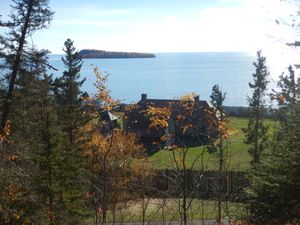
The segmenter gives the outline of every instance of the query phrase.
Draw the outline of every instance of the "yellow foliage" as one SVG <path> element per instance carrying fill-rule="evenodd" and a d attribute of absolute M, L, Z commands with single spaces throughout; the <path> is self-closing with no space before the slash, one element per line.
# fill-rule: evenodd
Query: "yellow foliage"
<path fill-rule="evenodd" d="M 109 76 L 105 71 L 103 76 L 103 73 L 96 67 L 95 66 L 94 71 L 96 78 L 95 86 L 97 89 L 97 93 L 94 97 L 94 99 L 100 101 L 102 105 L 102 109 L 106 111 L 108 111 L 112 110 L 114 106 L 119 105 L 119 101 L 113 100 L 111 96 L 110 97 L 110 92 L 107 87 L 106 84 L 107 81 Z"/>
<path fill-rule="evenodd" d="M 32 223 L 30 221 L 29 218 L 26 217 L 23 222 L 22 225 L 28 225 Z"/>
<path fill-rule="evenodd" d="M 113 196 L 107 204 L 112 204 L 112 202 L 123 201 L 127 199 L 130 195 L 129 191 L 133 184 L 140 181 L 144 177 L 150 175 L 147 168 L 146 157 L 146 153 L 143 147 L 139 144 L 136 136 L 132 134 L 127 134 L 119 129 L 114 129 L 106 134 L 101 133 L 99 129 L 100 123 L 94 122 L 85 128 L 91 132 L 91 137 L 85 152 L 85 155 L 89 161 L 88 168 L 91 173 L 95 175 L 97 189 L 102 190 L 99 192 L 86 193 L 86 198 L 90 198 L 99 199 L 102 194 L 106 196 Z M 112 195 L 107 193 L 114 193 Z M 104 184 L 105 186 L 105 193 L 104 190 Z"/>
<path fill-rule="evenodd" d="M 153 128 L 167 128 L 171 114 L 171 108 L 169 107 L 155 107 L 149 106 L 146 112 L 146 116 L 149 117 L 150 123 L 150 127 Z"/>
<path fill-rule="evenodd" d="M 142 146 L 138 143 L 138 139 L 132 134 L 125 134 L 122 130 L 116 129 L 112 130 L 111 134 L 105 136 L 99 132 L 99 130 L 95 129 L 92 133 L 90 142 L 86 152 L 85 151 L 86 156 L 96 163 L 90 165 L 91 169 L 95 171 L 101 171 L 103 168 L 103 163 L 105 160 L 107 164 L 114 164 L 114 166 L 121 168 L 128 166 L 131 162 L 133 158 L 140 158 L 145 156 L 145 152 Z"/>
<path fill-rule="evenodd" d="M 94 73 L 96 77 L 96 81 L 94 84 L 97 90 L 97 93 L 91 97 L 88 97 L 84 98 L 86 105 L 90 107 L 93 111 L 89 115 L 95 118 L 99 118 L 99 116 L 100 112 L 105 111 L 110 111 L 120 104 L 120 101 L 116 100 L 115 100 L 110 96 L 110 92 L 106 84 L 107 81 L 109 76 L 110 75 L 105 72 L 101 72 L 96 66 L 94 69 Z"/>
<path fill-rule="evenodd" d="M 197 94 L 193 92 L 185 95 L 182 95 L 180 98 L 180 100 L 185 101 L 193 101 L 194 99 L 197 95 Z"/>

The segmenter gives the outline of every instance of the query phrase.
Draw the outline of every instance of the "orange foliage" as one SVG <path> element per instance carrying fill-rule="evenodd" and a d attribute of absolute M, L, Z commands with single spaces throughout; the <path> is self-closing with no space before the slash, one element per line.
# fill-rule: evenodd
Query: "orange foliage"
<path fill-rule="evenodd" d="M 10 133 L 11 127 L 10 128 L 10 123 L 11 122 L 7 121 L 6 125 L 0 134 L 0 143 L 4 142 L 5 141 L 9 142 L 8 141 L 8 137 Z"/>
<path fill-rule="evenodd" d="M 182 132 L 183 133 L 185 133 L 188 129 L 193 127 L 193 122 L 194 117 L 193 116 L 195 107 L 195 103 L 194 98 L 197 95 L 193 93 L 191 94 L 182 96 L 179 101 L 176 101 L 172 103 L 165 107 L 158 107 L 148 106 L 148 110 L 147 108 L 145 115 L 149 118 L 150 122 L 150 128 L 162 128 L 164 129 L 168 127 L 170 119 L 172 118 L 178 123 L 176 123 Z"/>
<path fill-rule="evenodd" d="M 17 200 L 19 195 L 23 192 L 23 189 L 22 188 L 15 185 L 9 185 L 6 189 L 4 193 L 5 200 L 6 199 L 13 201 Z"/>
<path fill-rule="evenodd" d="M 14 155 L 10 155 L 9 158 L 10 161 L 15 162 L 19 159 L 19 155 L 17 154 L 12 154 Z"/>
<path fill-rule="evenodd" d="M 140 174 L 146 171 L 141 164 L 144 164 L 146 157 L 143 147 L 138 143 L 138 139 L 132 134 L 126 134 L 119 129 L 113 129 L 110 135 L 106 136 L 102 134 L 96 129 L 94 129 L 89 145 L 85 153 L 90 162 L 88 166 L 89 171 L 97 177 L 94 185 L 96 185 L 98 189 L 101 189 L 101 192 L 90 192 L 86 193 L 86 198 L 91 199 L 102 199 L 104 194 L 106 197 L 108 202 L 102 204 L 108 204 L 106 207 L 113 203 L 125 201 L 131 196 L 129 192 L 130 187 L 133 185 L 134 181 L 141 180 L 136 177 L 142 177 Z M 104 206 L 99 203 L 102 208 Z M 104 177 L 106 177 L 104 181 Z"/>
<path fill-rule="evenodd" d="M 228 139 L 230 134 L 235 132 L 236 130 L 233 129 L 228 127 L 228 122 L 224 114 L 221 118 L 220 112 L 212 110 L 206 110 L 207 116 L 208 114 L 207 119 L 209 126 L 210 129 L 215 129 L 218 133 L 220 138 L 221 137 L 223 139 Z"/>
<path fill-rule="evenodd" d="M 279 103 L 283 104 L 286 100 L 286 98 L 285 97 L 281 95 L 281 96 L 278 97 L 278 99 Z"/>
<path fill-rule="evenodd" d="M 97 130 L 93 131 L 89 146 L 88 151 L 86 151 L 86 156 L 93 158 L 97 162 L 103 162 L 104 159 L 110 163 L 114 163 L 117 167 L 121 168 L 125 166 L 133 158 L 138 158 L 144 156 L 144 151 L 141 145 L 139 145 L 136 137 L 132 134 L 124 134 L 120 129 L 113 129 L 111 136 L 104 136 Z M 103 169 L 101 163 L 95 163 L 94 165 L 90 165 L 94 171 L 100 171 Z"/>

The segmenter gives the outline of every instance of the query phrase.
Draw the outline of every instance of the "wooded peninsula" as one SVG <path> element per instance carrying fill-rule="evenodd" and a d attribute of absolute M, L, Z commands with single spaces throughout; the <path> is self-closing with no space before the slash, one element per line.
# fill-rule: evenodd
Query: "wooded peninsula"
<path fill-rule="evenodd" d="M 155 55 L 151 53 L 146 53 L 128 52 L 117 52 L 100 50 L 90 49 L 84 49 L 79 52 L 79 53 L 82 58 L 155 58 Z"/>

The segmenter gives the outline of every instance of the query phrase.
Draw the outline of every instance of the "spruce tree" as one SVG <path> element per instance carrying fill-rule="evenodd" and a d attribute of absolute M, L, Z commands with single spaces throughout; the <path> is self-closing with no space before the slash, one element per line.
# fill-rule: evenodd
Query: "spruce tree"
<path fill-rule="evenodd" d="M 11 133 L 9 137 L 10 142 L 3 151 L 4 156 L 10 160 L 3 160 L 0 167 L 1 177 L 6 178 L 0 181 L 1 196 L 0 201 L 3 202 L 7 217 L 5 219 L 11 223 L 22 223 L 29 220 L 32 223 L 49 224 L 53 224 L 55 212 L 60 204 L 57 198 L 62 183 L 59 175 L 61 162 L 61 157 L 59 157 L 60 147 L 60 132 L 57 125 L 56 113 L 54 109 L 54 97 L 50 90 L 51 80 L 46 74 L 47 51 L 41 51 L 33 50 L 29 53 L 33 56 L 25 62 L 27 64 L 21 64 L 19 71 L 20 75 L 16 81 L 14 100 L 11 109 L 12 126 Z M 11 188 L 17 191 L 16 196 L 23 196 L 19 197 L 9 198 L 5 197 Z M 23 216 L 14 217 L 14 214 L 10 215 L 6 212 L 20 213 Z"/>
<path fill-rule="evenodd" d="M 64 44 L 65 48 L 63 49 L 66 55 L 62 59 L 63 62 L 66 69 L 63 74 L 61 78 L 56 79 L 55 84 L 55 92 L 57 104 L 61 126 L 68 139 L 68 142 L 71 146 L 75 143 L 78 133 L 79 128 L 83 125 L 85 120 L 83 114 L 84 111 L 82 105 L 82 93 L 80 89 L 85 80 L 86 79 L 80 80 L 80 72 L 82 64 L 83 63 L 81 58 L 73 44 L 73 40 L 67 39 Z"/>
<path fill-rule="evenodd" d="M 276 93 L 276 98 L 277 96 L 279 106 L 286 105 L 290 106 L 288 107 L 293 107 L 296 103 L 298 99 L 296 98 L 299 97 L 299 83 L 297 83 L 295 76 L 295 72 L 292 66 L 289 66 L 288 69 L 288 75 L 284 75 L 286 74 L 284 73 L 279 77 L 279 81 L 277 83 L 278 89 L 279 87 L 279 92 Z"/>
<path fill-rule="evenodd" d="M 81 183 L 83 175 L 83 163 L 84 163 L 82 155 L 85 141 L 85 136 L 81 131 L 88 120 L 87 115 L 85 112 L 82 97 L 83 94 L 80 89 L 85 80 L 86 79 L 80 80 L 80 70 L 83 62 L 70 39 L 67 39 L 64 44 L 64 49 L 65 55 L 62 59 L 66 69 L 63 74 L 63 76 L 55 80 L 54 84 L 54 88 L 56 107 L 58 114 L 59 125 L 63 133 L 63 138 L 64 142 L 63 149 L 63 159 L 64 157 L 62 177 L 64 178 L 64 184 L 65 188 L 64 192 L 64 201 L 66 206 L 69 210 L 69 214 L 74 216 L 78 211 L 77 205 L 82 195 L 82 187 Z"/>
<path fill-rule="evenodd" d="M 52 77 L 45 74 L 40 82 L 40 87 L 37 98 L 38 100 L 38 108 L 36 108 L 36 112 L 39 116 L 36 121 L 36 134 L 38 139 L 35 141 L 39 144 L 33 151 L 32 159 L 37 167 L 38 173 L 33 176 L 39 199 L 39 205 L 42 212 L 40 218 L 44 214 L 45 222 L 49 224 L 49 225 L 60 224 L 67 220 L 64 213 L 65 211 L 64 206 L 61 201 L 60 196 L 63 191 L 63 181 L 61 178 L 61 170 L 63 162 L 61 130 L 59 129 L 57 116 L 54 105 L 54 97 L 51 91 Z"/>
<path fill-rule="evenodd" d="M 258 224 L 300 224 L 300 199 L 299 195 L 300 191 L 300 182 L 299 178 L 300 170 L 300 115 L 299 89 L 298 87 L 295 92 L 299 92 L 296 97 L 297 100 L 291 108 L 288 104 L 281 116 L 279 129 L 276 134 L 272 146 L 272 151 L 264 157 L 264 160 L 256 167 L 251 169 L 250 174 L 250 186 L 247 191 L 248 195 L 248 207 L 250 214 L 249 220 Z M 282 94 L 286 93 L 285 90 L 292 91 L 293 89 L 293 85 L 288 88 L 283 90 Z"/>
<path fill-rule="evenodd" d="M 269 83 L 268 79 L 269 73 L 266 64 L 266 58 L 261 55 L 261 51 L 257 51 L 257 62 L 254 62 L 253 64 L 255 68 L 255 73 L 251 76 L 253 76 L 253 83 L 249 83 L 249 87 L 254 91 L 251 97 L 248 97 L 249 106 L 251 110 L 251 115 L 248 124 L 247 128 L 244 128 L 243 131 L 245 134 L 246 138 L 244 141 L 245 143 L 250 145 L 249 152 L 252 157 L 252 163 L 255 164 L 260 162 L 261 154 L 266 147 L 267 143 L 267 137 L 268 127 L 263 123 L 263 119 L 265 108 L 265 99 L 268 82 Z"/>
<path fill-rule="evenodd" d="M 9 29 L 8 33 L 4 35 L 0 35 L 0 41 L 1 47 L 0 54 L 1 58 L 4 58 L 4 62 L 1 66 L 7 74 L 3 74 L 7 80 L 7 84 L 5 90 L 1 96 L 1 110 L 0 135 L 6 127 L 11 109 L 13 98 L 13 94 L 18 76 L 20 76 L 20 67 L 23 62 L 24 65 L 24 61 L 32 55 L 28 54 L 29 46 L 27 42 L 27 38 L 35 33 L 38 29 L 46 28 L 52 19 L 53 13 L 48 6 L 48 0 L 13 0 L 12 11 L 9 22 L 5 23 Z"/>
<path fill-rule="evenodd" d="M 224 147 L 224 140 L 227 138 L 228 134 L 228 129 L 226 125 L 224 110 L 224 101 L 226 97 L 226 93 L 224 93 L 220 90 L 219 85 L 214 85 L 212 89 L 212 93 L 210 97 L 211 99 L 211 104 L 213 105 L 214 109 L 213 117 L 211 118 L 213 121 L 213 125 L 217 130 L 218 136 L 217 143 L 218 141 L 217 149 L 219 164 L 219 168 L 218 172 L 219 172 L 218 181 L 217 198 L 218 210 L 217 221 L 219 225 L 221 223 L 222 215 L 222 204 L 224 196 L 223 191 L 224 170 L 225 166 Z"/>

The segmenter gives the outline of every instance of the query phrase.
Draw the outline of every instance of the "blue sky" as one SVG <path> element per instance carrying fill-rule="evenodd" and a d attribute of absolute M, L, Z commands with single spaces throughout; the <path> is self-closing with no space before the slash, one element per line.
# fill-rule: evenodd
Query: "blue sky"
<path fill-rule="evenodd" d="M 276 16 L 286 16 L 290 13 L 295 12 L 294 8 L 284 4 L 279 0 L 148 0 L 50 0 L 50 8 L 56 12 L 49 28 L 38 32 L 32 37 L 34 42 L 38 47 L 48 49 L 53 53 L 62 53 L 63 42 L 68 38 L 73 39 L 78 49 L 90 48 L 117 51 L 162 52 L 193 52 L 222 51 L 247 51 L 254 52 L 261 48 L 268 54 L 274 57 L 274 49 L 281 54 L 286 49 L 285 42 L 295 40 L 295 33 L 285 26 L 279 26 L 275 21 Z M 10 0 L 0 0 L 0 13 L 4 20 L 9 11 Z"/>

